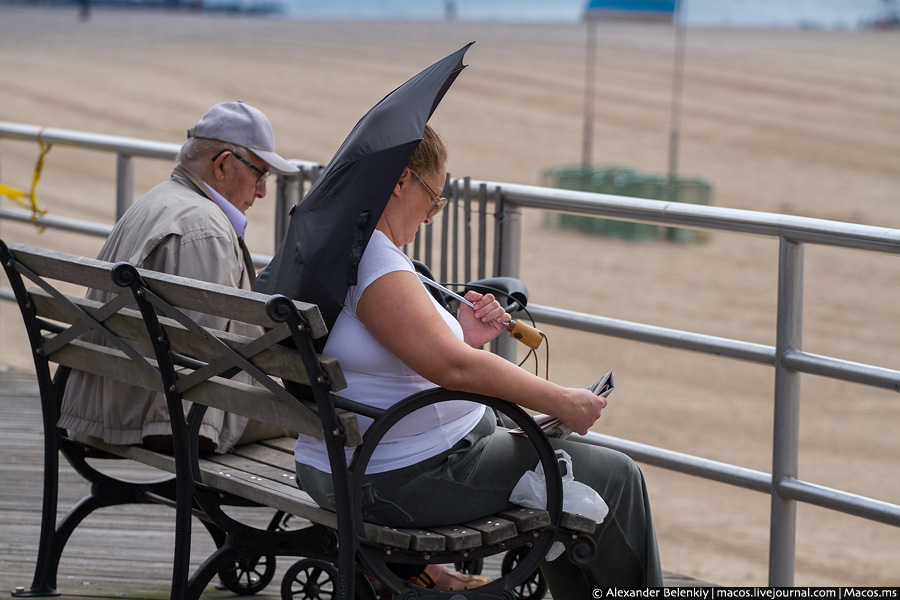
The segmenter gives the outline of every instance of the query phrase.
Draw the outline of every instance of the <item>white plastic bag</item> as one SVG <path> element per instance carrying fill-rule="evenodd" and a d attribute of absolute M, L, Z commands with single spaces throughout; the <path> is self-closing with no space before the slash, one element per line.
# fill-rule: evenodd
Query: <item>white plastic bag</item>
<path fill-rule="evenodd" d="M 559 448 L 556 453 L 562 474 L 563 498 L 563 511 L 582 515 L 600 524 L 609 512 L 607 504 L 597 492 L 588 486 L 574 479 L 571 455 Z M 510 501 L 521 506 L 546 510 L 547 502 L 546 482 L 542 464 L 539 462 L 534 470 L 525 472 L 512 491 Z M 564 550 L 564 545 L 560 542 L 555 542 L 548 553 L 546 560 L 551 561 L 558 557 Z"/>

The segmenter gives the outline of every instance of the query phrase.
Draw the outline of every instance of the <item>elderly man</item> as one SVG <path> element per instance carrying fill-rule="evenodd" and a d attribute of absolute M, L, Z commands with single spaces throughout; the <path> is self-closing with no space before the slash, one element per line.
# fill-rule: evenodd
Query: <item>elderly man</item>
<path fill-rule="evenodd" d="M 143 195 L 119 220 L 97 257 L 110 262 L 126 261 L 138 267 L 250 290 L 256 273 L 243 238 L 247 224 L 245 212 L 266 194 L 266 181 L 271 170 L 285 175 L 299 172 L 296 167 L 275 152 L 273 130 L 267 118 L 257 109 L 239 101 L 214 105 L 188 134 L 170 178 Z M 59 425 L 72 433 L 95 437 L 113 444 L 141 444 L 164 451 L 171 446 L 170 426 L 164 396 L 74 370 L 66 388 Z M 283 431 L 210 408 L 201 425 L 201 450 L 225 453 L 238 444 L 280 435 Z M 246 324 L 208 318 L 199 324 L 233 332 L 250 334 Z M 89 289 L 88 298 L 107 302 L 109 294 Z"/>

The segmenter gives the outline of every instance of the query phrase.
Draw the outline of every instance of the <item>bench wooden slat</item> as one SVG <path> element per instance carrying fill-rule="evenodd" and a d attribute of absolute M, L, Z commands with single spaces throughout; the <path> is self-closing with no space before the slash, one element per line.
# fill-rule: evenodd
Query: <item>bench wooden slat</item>
<path fill-rule="evenodd" d="M 247 459 L 256 463 L 282 468 L 286 468 L 293 472 L 294 468 L 294 456 L 293 451 L 289 452 L 258 444 L 248 444 L 250 445 L 239 446 L 234 449 L 234 454 Z"/>
<path fill-rule="evenodd" d="M 207 313 L 273 329 L 279 324 L 270 319 L 266 313 L 265 306 L 267 295 L 191 279 L 139 269 L 139 272 L 153 292 L 172 305 L 184 309 Z M 31 247 L 20 244 L 11 244 L 10 248 L 18 261 L 43 277 L 116 293 L 123 291 L 111 279 L 109 272 L 112 263 L 40 248 Z M 316 305 L 294 301 L 299 311 L 309 323 L 313 338 L 321 337 L 328 332 Z"/>
<path fill-rule="evenodd" d="M 568 529 L 582 533 L 592 534 L 596 530 L 597 523 L 591 519 L 582 515 L 574 513 L 563 512 L 560 524 L 562 527 Z"/>
<path fill-rule="evenodd" d="M 293 453 L 294 445 L 296 441 L 295 439 L 280 437 L 261 441 L 260 444 L 268 447 Z"/>
<path fill-rule="evenodd" d="M 92 315 L 101 307 L 103 303 L 85 298 L 67 295 L 64 300 L 52 296 L 42 289 L 35 287 L 30 287 L 27 291 L 33 302 L 37 316 L 71 325 L 81 318 L 68 303 L 72 304 Z M 126 308 L 109 317 L 103 324 L 118 336 L 125 339 L 149 344 L 149 338 L 139 310 Z"/>
<path fill-rule="evenodd" d="M 400 531 L 409 535 L 411 539 L 409 548 L 413 550 L 427 552 L 434 552 L 446 550 L 446 537 L 435 532 L 422 529 L 411 529 L 401 528 Z"/>
<path fill-rule="evenodd" d="M 112 282 L 109 271 L 110 264 L 99 260 L 78 256 L 41 248 L 32 247 L 16 243 L 12 243 L 9 247 L 16 259 L 29 269 L 45 278 L 103 290 L 116 292 L 122 290 Z"/>
<path fill-rule="evenodd" d="M 264 479 L 251 479 L 252 475 L 238 469 L 203 460 L 201 464 L 201 475 L 204 483 L 214 488 L 285 512 L 331 528 L 337 528 L 337 519 L 335 513 L 319 507 L 303 492 L 295 486 Z"/>
<path fill-rule="evenodd" d="M 369 523 L 365 523 L 364 528 L 366 533 L 367 539 L 374 543 L 384 546 L 401 549 L 408 549 L 412 537 L 398 529 L 376 525 Z"/>
<path fill-rule="evenodd" d="M 149 450 L 138 446 L 118 445 L 109 444 L 93 438 L 90 442 L 79 442 L 120 457 L 133 460 L 160 470 L 174 474 L 175 472 L 175 462 L 173 457 L 169 455 Z"/>
<path fill-rule="evenodd" d="M 295 483 L 295 473 L 293 467 L 293 458 L 288 465 L 286 460 L 284 465 L 280 466 L 257 462 L 251 459 L 243 457 L 237 452 L 233 453 L 220 455 L 211 455 L 204 459 L 210 462 L 248 471 L 253 470 L 259 476 L 275 481 Z M 242 448 L 259 445 L 257 444 L 249 444 L 245 446 L 238 446 L 238 450 Z"/>
<path fill-rule="evenodd" d="M 269 375 L 308 385 L 309 379 L 298 351 L 294 348 L 282 345 L 274 345 L 250 358 L 253 364 Z M 32 299 L 38 316 L 64 323 L 71 324 L 80 318 L 65 302 L 70 302 L 92 315 L 103 303 L 83 298 L 68 296 L 63 300 L 51 296 L 39 288 L 30 288 L 28 292 Z M 173 320 L 164 317 L 159 319 L 166 332 L 170 345 L 175 352 L 208 362 L 219 358 L 220 354 Z M 150 345 L 150 341 L 139 310 L 126 308 L 113 315 L 103 322 L 104 326 L 120 337 Z M 332 357 L 320 356 L 320 361 L 329 378 L 330 388 L 335 393 L 348 386 L 338 360 Z M 224 331 L 209 329 L 231 349 L 238 349 L 251 342 L 252 338 Z M 286 324 L 279 324 L 278 329 L 286 330 Z"/>
<path fill-rule="evenodd" d="M 140 368 L 127 356 L 123 352 L 103 346 L 78 340 L 74 340 L 50 355 L 49 360 L 58 364 L 120 382 L 128 383 L 137 387 L 159 393 L 163 393 L 162 381 L 160 377 L 153 378 L 147 370 Z M 52 340 L 53 335 L 48 335 L 44 337 Z M 156 362 L 148 359 L 151 364 Z"/>
<path fill-rule="evenodd" d="M 470 522 L 465 525 L 481 533 L 484 545 L 492 546 L 516 536 L 517 532 L 515 524 L 511 521 L 495 516 L 492 516 Z"/>
<path fill-rule="evenodd" d="M 527 532 L 549 526 L 551 523 L 550 514 L 545 510 L 523 507 L 517 507 L 500 512 L 497 516 L 512 521 L 520 533 Z"/>
<path fill-rule="evenodd" d="M 445 539 L 446 549 L 450 551 L 462 551 L 475 549 L 482 545 L 482 536 L 481 532 L 474 529 L 462 526 L 455 525 L 441 527 L 431 528 L 431 531 L 443 536 Z"/>

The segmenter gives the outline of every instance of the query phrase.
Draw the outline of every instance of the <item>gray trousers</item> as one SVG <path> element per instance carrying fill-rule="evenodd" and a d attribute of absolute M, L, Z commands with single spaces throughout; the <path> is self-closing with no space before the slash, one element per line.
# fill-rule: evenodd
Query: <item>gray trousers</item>
<path fill-rule="evenodd" d="M 537 465 L 537 454 L 528 439 L 497 427 L 491 410 L 487 410 L 485 417 L 476 428 L 448 451 L 411 466 L 367 477 L 363 492 L 363 509 L 367 520 L 395 527 L 434 527 L 471 521 L 512 507 L 508 497 L 523 474 Z M 664 585 L 656 537 L 642 473 L 631 459 L 617 451 L 567 440 L 550 440 L 554 448 L 563 448 L 571 455 L 575 479 L 595 489 L 609 506 L 610 512 L 594 533 L 599 553 L 593 562 L 583 568 L 573 564 L 564 553 L 554 561 L 542 563 L 541 569 L 555 600 L 590 598 L 591 589 L 602 587 L 656 587 Z M 298 484 L 321 506 L 334 509 L 334 494 L 330 475 L 297 462 Z"/>

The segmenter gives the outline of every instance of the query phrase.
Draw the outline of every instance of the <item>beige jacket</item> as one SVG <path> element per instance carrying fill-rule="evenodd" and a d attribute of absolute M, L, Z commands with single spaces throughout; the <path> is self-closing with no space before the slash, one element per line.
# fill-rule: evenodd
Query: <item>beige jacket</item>
<path fill-rule="evenodd" d="M 126 261 L 138 267 L 197 279 L 247 290 L 251 289 L 255 274 L 249 253 L 226 214 L 212 197 L 206 186 L 195 174 L 177 166 L 169 180 L 157 185 L 138 200 L 117 223 L 97 257 L 110 262 Z M 163 436 L 171 433 L 164 396 L 74 370 L 70 375 L 62 405 L 59 426 L 115 444 L 139 444 L 147 436 Z M 217 452 L 224 453 L 233 447 L 249 424 L 246 418 L 208 409 L 199 434 L 210 441 Z M 258 335 L 261 330 L 250 325 L 213 317 L 188 314 L 202 325 L 246 335 Z M 105 302 L 111 298 L 110 294 L 91 289 L 86 297 Z"/>

